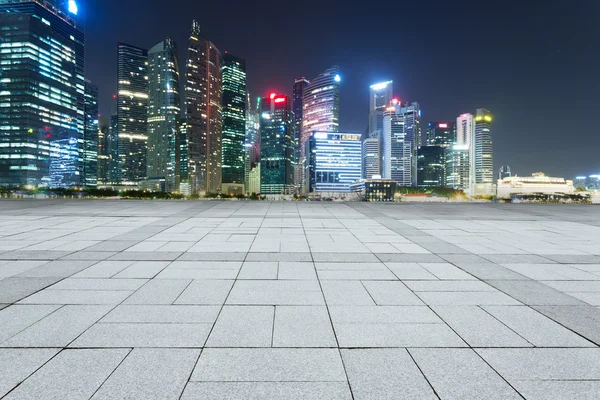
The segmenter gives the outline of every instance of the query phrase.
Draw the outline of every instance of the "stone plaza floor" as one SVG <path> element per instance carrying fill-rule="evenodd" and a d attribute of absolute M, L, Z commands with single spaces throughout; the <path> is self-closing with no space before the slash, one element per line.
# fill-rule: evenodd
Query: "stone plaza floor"
<path fill-rule="evenodd" d="M 0 200 L 0 399 L 522 399 L 600 399 L 600 207 L 556 205 L 297 203 L 242 202 Z"/>

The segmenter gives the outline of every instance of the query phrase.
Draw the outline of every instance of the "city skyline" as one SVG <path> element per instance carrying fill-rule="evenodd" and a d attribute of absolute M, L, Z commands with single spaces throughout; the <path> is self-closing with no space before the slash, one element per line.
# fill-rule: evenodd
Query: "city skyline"
<path fill-rule="evenodd" d="M 402 101 L 419 101 L 423 109 L 425 123 L 440 120 L 454 120 L 458 115 L 484 107 L 493 111 L 495 116 L 495 169 L 502 165 L 511 165 L 514 171 L 524 175 L 541 169 L 555 175 L 569 176 L 596 173 L 599 168 L 593 149 L 600 144 L 600 137 L 587 133 L 595 131 L 594 112 L 598 90 L 594 66 L 597 58 L 585 51 L 598 36 L 598 28 L 590 24 L 598 5 L 587 1 L 578 7 L 559 14 L 556 1 L 552 1 L 542 9 L 532 4 L 519 4 L 521 13 L 514 16 L 504 2 L 487 3 L 485 9 L 495 17 L 487 21 L 470 18 L 481 13 L 481 5 L 473 1 L 450 4 L 433 1 L 426 5 L 390 5 L 411 12 L 379 14 L 374 11 L 345 10 L 343 18 L 338 7 L 326 1 L 314 16 L 314 24 L 324 27 L 320 32 L 310 32 L 310 26 L 285 24 L 282 17 L 289 8 L 251 7 L 241 2 L 234 2 L 231 13 L 216 5 L 207 5 L 205 10 L 191 2 L 181 0 L 163 14 L 137 0 L 122 5 L 114 1 L 89 0 L 86 8 L 94 11 L 86 26 L 87 44 L 95 50 L 87 52 L 88 77 L 100 87 L 100 113 L 110 112 L 107 102 L 114 90 L 113 48 L 116 41 L 122 41 L 147 48 L 168 36 L 183 44 L 187 41 L 189 23 L 192 18 L 199 18 L 204 31 L 221 50 L 227 50 L 247 60 L 249 90 L 253 97 L 264 96 L 273 91 L 290 95 L 294 78 L 304 76 L 312 78 L 329 65 L 340 64 L 344 80 L 340 90 L 340 130 L 362 133 L 367 127 L 369 86 L 380 81 L 393 80 L 396 93 Z M 573 102 L 573 118 L 578 124 L 555 118 L 550 110 L 567 99 Z M 377 14 L 378 23 L 372 33 L 353 32 L 349 27 L 372 19 Z M 473 24 L 456 29 L 452 23 L 462 12 Z M 402 28 L 393 35 L 380 35 L 395 18 L 401 18 L 393 24 Z M 564 142 L 562 135 L 568 131 L 570 137 L 577 135 L 589 145 L 583 146 L 575 141 Z M 278 36 L 272 45 L 264 47 L 262 40 L 254 40 L 265 35 Z M 415 38 L 407 44 L 394 46 L 398 34 Z M 568 26 L 586 26 L 570 35 L 563 35 Z M 227 30 L 217 22 L 221 16 L 232 22 Z M 295 29 L 301 30 L 286 42 L 282 38 Z M 134 9 L 142 14 L 134 20 L 127 17 Z M 308 6 L 300 11 L 301 16 L 309 15 L 312 8 Z M 511 30 L 505 31 L 506 18 L 511 21 Z M 426 14 L 414 12 L 425 7 L 431 11 Z M 374 43 L 374 37 L 381 37 L 381 43 Z M 542 116 L 534 122 L 530 115 Z M 437 62 L 439 57 L 444 57 L 444 63 Z"/>

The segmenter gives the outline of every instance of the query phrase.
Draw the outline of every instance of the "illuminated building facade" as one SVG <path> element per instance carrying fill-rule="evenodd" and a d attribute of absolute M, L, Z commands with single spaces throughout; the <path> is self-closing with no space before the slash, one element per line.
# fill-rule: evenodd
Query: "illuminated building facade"
<path fill-rule="evenodd" d="M 84 96 L 84 34 L 75 1 L 45 1 L 1 0 L 0 5 L 0 89 L 0 185 L 7 186 L 44 185 L 65 187 L 83 184 Z"/>
<path fill-rule="evenodd" d="M 295 185 L 298 191 L 301 191 L 302 179 L 302 169 L 303 169 L 301 156 L 302 152 L 301 147 L 302 127 L 303 105 L 305 88 L 309 85 L 309 81 L 303 77 L 295 80 L 292 92 L 292 110 L 294 114 L 294 157 L 295 179 Z"/>
<path fill-rule="evenodd" d="M 445 149 L 446 176 L 445 180 L 447 184 L 444 186 L 455 189 L 468 190 L 470 186 L 470 167 L 469 158 L 470 151 L 468 145 L 460 144 L 456 144 Z"/>
<path fill-rule="evenodd" d="M 338 132 L 339 128 L 339 98 L 340 70 L 338 66 L 333 66 L 322 73 L 314 79 L 304 88 L 302 109 L 303 107 L 302 118 L 301 149 L 301 158 L 304 159 L 305 143 L 314 131 L 329 132 Z"/>
<path fill-rule="evenodd" d="M 362 173 L 362 143 L 360 134 L 323 132 L 318 131 L 313 133 L 306 143 L 307 164 L 306 171 L 307 191 L 311 193 L 318 193 L 329 192 L 338 193 L 351 191 L 351 185 L 360 180 Z"/>
<path fill-rule="evenodd" d="M 109 119 L 103 116 L 99 116 L 98 121 L 98 141 L 97 164 L 97 181 L 98 185 L 101 185 L 109 183 L 110 160 L 109 146 L 110 134 L 110 124 Z"/>
<path fill-rule="evenodd" d="M 226 52 L 223 56 L 222 73 L 222 119 L 223 123 L 222 132 L 222 191 L 243 194 L 245 181 L 245 139 L 247 96 L 246 79 L 246 69 L 245 60 L 231 55 Z"/>
<path fill-rule="evenodd" d="M 387 107 L 389 107 L 393 98 L 393 81 L 388 81 L 382 82 L 370 86 L 370 97 L 369 120 L 369 128 L 368 133 L 370 134 L 383 131 L 383 117 Z"/>
<path fill-rule="evenodd" d="M 148 80 L 147 71 L 148 55 L 147 50 L 119 42 L 117 49 L 117 98 L 116 127 L 118 138 L 118 164 L 116 180 L 124 184 L 134 185 L 146 178 L 147 170 L 146 164 L 148 132 L 147 125 L 148 111 L 147 107 L 148 97 Z"/>
<path fill-rule="evenodd" d="M 461 148 L 460 152 L 461 156 L 455 160 L 460 161 L 460 166 L 456 166 L 457 170 L 463 171 L 465 162 L 462 147 L 466 148 L 467 152 L 466 157 L 467 157 L 466 162 L 468 166 L 468 175 L 466 180 L 462 179 L 460 181 L 460 188 L 455 183 L 452 187 L 449 183 L 450 187 L 458 188 L 465 190 L 474 190 L 476 173 L 474 159 L 475 161 L 475 116 L 469 112 L 461 115 L 457 118 L 456 125 L 456 145 Z M 446 160 L 451 162 L 452 158 Z"/>
<path fill-rule="evenodd" d="M 455 143 L 456 139 L 456 126 L 454 122 L 438 121 L 440 122 L 431 122 L 428 124 L 427 131 L 426 144 L 429 146 L 438 146 L 447 147 L 451 146 Z"/>
<path fill-rule="evenodd" d="M 401 112 L 400 105 L 389 107 L 384 114 L 383 125 L 383 129 L 381 137 L 381 170 L 383 178 L 394 180 L 400 186 L 412 186 L 413 166 L 413 143 L 408 139 L 405 127 L 405 116 Z"/>
<path fill-rule="evenodd" d="M 289 97 L 273 93 L 260 101 L 260 180 L 261 194 L 294 194 L 293 143 L 293 120 Z"/>
<path fill-rule="evenodd" d="M 542 173 L 535 173 L 531 176 L 525 177 L 512 176 L 514 177 L 507 177 L 497 182 L 497 196 L 500 198 L 509 198 L 514 195 L 543 194 L 551 195 L 554 194 L 572 194 L 576 191 L 572 180 L 567 180 L 557 177 L 549 177 Z"/>
<path fill-rule="evenodd" d="M 193 21 L 189 41 L 185 89 L 185 115 L 187 126 L 188 158 L 188 177 L 191 190 L 194 194 L 220 191 L 222 180 L 222 143 L 222 95 L 221 54 L 214 44 L 200 35 L 200 27 L 198 21 Z"/>
<path fill-rule="evenodd" d="M 420 146 L 417 150 L 417 187 L 443 187 L 445 184 L 445 173 L 446 169 L 445 160 L 445 147 L 439 146 Z"/>
<path fill-rule="evenodd" d="M 148 50 L 148 124 L 147 176 L 147 180 L 163 182 L 162 189 L 168 192 L 177 191 L 179 183 L 179 161 L 177 157 L 178 151 L 179 121 L 181 112 L 180 105 L 179 82 L 179 69 L 177 55 L 177 48 L 175 42 L 168 38 Z"/>
<path fill-rule="evenodd" d="M 492 115 L 487 109 L 479 109 L 476 111 L 475 124 L 475 184 L 492 184 L 494 179 L 493 156 L 492 129 Z"/>
<path fill-rule="evenodd" d="M 380 137 L 372 137 L 372 138 L 368 138 L 363 141 L 362 154 L 363 171 L 362 176 L 365 179 L 371 179 L 375 176 L 381 176 Z"/>
<path fill-rule="evenodd" d="M 98 145 L 99 137 L 98 102 L 98 88 L 86 79 L 85 84 L 84 119 L 84 131 L 82 151 L 83 159 L 83 185 L 92 187 L 97 186 L 98 178 Z"/>
<path fill-rule="evenodd" d="M 260 155 L 260 138 L 259 134 L 260 124 L 260 117 L 258 108 L 260 104 L 260 98 L 258 99 L 257 104 L 253 107 L 251 100 L 249 93 L 247 95 L 246 119 L 245 132 L 245 141 L 244 145 L 245 153 L 245 187 L 246 193 L 260 193 L 260 175 L 258 172 L 258 189 L 253 192 L 250 187 L 251 173 L 256 167 L 260 165 L 259 161 Z M 254 188 L 256 190 L 256 184 Z"/>

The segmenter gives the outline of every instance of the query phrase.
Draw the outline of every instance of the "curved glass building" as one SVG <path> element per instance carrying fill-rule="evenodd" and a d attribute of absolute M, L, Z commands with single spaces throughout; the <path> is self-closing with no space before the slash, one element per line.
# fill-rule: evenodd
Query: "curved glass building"
<path fill-rule="evenodd" d="M 326 132 L 339 132 L 339 96 L 340 70 L 338 66 L 333 66 L 322 73 L 315 78 L 305 87 L 303 92 L 302 113 L 302 128 L 300 144 L 302 162 L 304 163 L 306 159 L 305 151 L 306 151 L 305 143 L 315 131 Z"/>

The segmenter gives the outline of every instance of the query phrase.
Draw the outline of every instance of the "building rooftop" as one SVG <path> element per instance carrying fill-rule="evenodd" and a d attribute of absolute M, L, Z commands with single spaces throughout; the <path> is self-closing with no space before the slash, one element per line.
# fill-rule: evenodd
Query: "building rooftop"
<path fill-rule="evenodd" d="M 115 398 L 200 399 L 390 399 L 503 398 L 596 398 L 600 390 L 600 217 L 594 206 L 482 204 L 423 204 L 179 201 L 1 200 L 0 213 L 0 399 L 111 399 Z"/>

